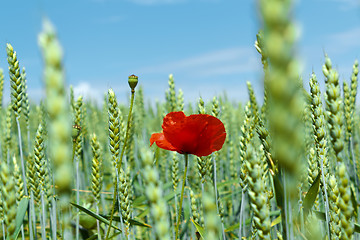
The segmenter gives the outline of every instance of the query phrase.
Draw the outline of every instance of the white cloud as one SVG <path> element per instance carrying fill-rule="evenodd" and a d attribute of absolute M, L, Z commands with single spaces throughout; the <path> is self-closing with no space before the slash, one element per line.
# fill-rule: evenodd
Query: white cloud
<path fill-rule="evenodd" d="M 216 75 L 240 73 L 247 73 L 255 71 L 259 66 L 259 62 L 255 52 L 251 47 L 237 47 L 233 48 L 223 49 L 206 53 L 175 61 L 152 66 L 145 67 L 136 71 L 142 73 L 164 73 L 185 72 L 193 75 L 200 76 Z"/>
<path fill-rule="evenodd" d="M 89 82 L 80 82 L 80 83 L 76 85 L 73 88 L 75 97 L 75 101 L 80 95 L 89 100 L 95 100 L 98 102 L 100 102 L 103 98 L 105 90 L 106 89 L 100 88 L 98 88 L 91 86 Z"/>

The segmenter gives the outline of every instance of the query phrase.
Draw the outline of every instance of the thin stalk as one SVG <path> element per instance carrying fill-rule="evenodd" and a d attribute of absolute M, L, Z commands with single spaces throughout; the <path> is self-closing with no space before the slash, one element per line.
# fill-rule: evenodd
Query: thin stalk
<path fill-rule="evenodd" d="M 28 192 L 26 180 L 25 167 L 23 153 L 22 147 L 21 130 L 19 121 L 19 117 L 14 118 L 16 119 L 18 134 L 19 148 L 21 161 L 22 175 L 24 187 L 24 190 L 25 196 L 28 196 Z M 31 221 L 30 216 L 30 214 L 28 214 L 28 217 L 29 225 L 31 224 L 30 221 Z M 8 152 L 8 157 L 9 155 L 9 150 Z M 32 236 L 31 232 L 30 235 L 31 236 Z M 8 159 L 9 161 L 9 158 Z"/>
<path fill-rule="evenodd" d="M 53 218 L 52 227 L 52 239 L 56 239 L 57 235 L 56 232 L 57 234 L 57 230 L 56 215 L 57 215 L 56 212 L 56 203 L 55 198 L 52 198 L 52 214 Z"/>
<path fill-rule="evenodd" d="M 213 182 L 214 180 L 215 197 L 217 211 L 218 215 L 220 215 L 219 208 L 218 194 L 217 187 L 217 181 L 216 160 L 214 156 L 213 159 L 213 167 L 214 165 L 213 173 L 214 177 Z M 227 239 L 225 238 L 224 225 L 222 221 L 221 222 L 222 234 L 223 240 Z"/>
<path fill-rule="evenodd" d="M 353 148 L 353 136 L 351 136 L 349 140 L 349 150 L 352 162 L 353 162 L 354 176 L 356 184 L 356 186 L 359 186 L 359 180 L 357 174 L 357 168 L 356 164 L 355 159 Z M 355 187 L 356 191 L 356 197 L 357 199 L 359 195 L 359 191 L 358 187 Z M 356 240 L 360 239 L 358 234 L 354 234 Z M 360 221 L 360 217 L 358 213 L 357 215 L 357 222 L 359 222 Z M 356 204 L 355 209 L 356 207 L 355 212 L 358 212 L 358 204 Z M 355 200 L 358 201 L 358 199 Z"/>
<path fill-rule="evenodd" d="M 34 239 L 33 235 L 33 231 L 31 217 L 32 217 L 31 214 L 32 216 L 31 208 L 31 204 L 30 202 L 30 207 L 28 213 L 29 230 L 29 236 L 30 240 L 33 240 Z M 28 148 L 29 153 L 31 148 L 30 131 L 30 124 L 28 124 L 26 125 L 27 129 L 27 134 Z"/>
<path fill-rule="evenodd" d="M 2 221 L 2 228 L 3 236 L 3 240 L 7 240 L 6 239 L 5 235 L 6 237 L 5 228 L 4 222 L 2 219 L 1 223 Z"/>
<path fill-rule="evenodd" d="M 53 231 L 52 227 L 53 229 L 53 223 L 54 219 L 52 213 L 52 206 L 50 202 L 48 205 L 48 209 L 47 209 L 49 213 L 50 221 L 49 225 L 50 227 L 50 231 L 49 235 L 53 236 L 52 235 Z"/>
<path fill-rule="evenodd" d="M 286 212 L 286 191 L 287 193 L 286 189 L 285 180 L 283 176 L 279 176 L 282 178 L 282 181 L 284 189 L 284 193 L 283 206 L 281 210 L 281 217 L 282 231 L 282 235 L 283 239 L 289 240 L 288 239 L 288 228 Z M 282 175 L 285 173 L 281 172 L 283 173 Z M 281 171 L 280 169 L 279 171 Z"/>
<path fill-rule="evenodd" d="M 231 189 L 231 209 L 230 209 L 232 213 L 236 213 L 235 212 L 235 203 L 234 205 L 235 201 L 235 195 L 234 197 L 235 188 L 232 184 Z M 234 215 L 234 221 L 236 218 L 235 214 Z"/>
<path fill-rule="evenodd" d="M 175 240 L 179 239 L 178 238 L 179 232 L 179 228 L 181 216 L 182 206 L 184 194 L 184 191 L 186 179 L 188 164 L 188 154 L 185 154 L 185 166 L 183 178 L 181 194 L 180 201 L 179 209 L 178 218 L 175 231 Z"/>
<path fill-rule="evenodd" d="M 326 199 L 324 199 L 325 203 L 325 211 L 326 225 L 326 229 L 329 240 L 331 239 L 330 231 L 329 226 L 330 226 L 329 213 L 329 203 L 327 191 L 327 186 L 325 180 L 323 165 L 323 159 L 320 159 L 321 174 L 322 182 L 324 190 L 325 196 L 322 196 Z"/>
<path fill-rule="evenodd" d="M 293 240 L 294 238 L 293 224 L 292 209 L 292 203 L 291 199 L 290 199 L 290 193 L 288 196 L 289 201 L 288 199 L 288 213 L 289 219 L 288 218 L 289 223 L 290 239 Z"/>
<path fill-rule="evenodd" d="M 241 201 L 240 206 L 239 224 L 239 239 L 242 239 L 242 229 L 243 215 L 244 207 L 245 203 L 244 205 L 245 195 L 245 189 L 242 189 Z"/>
<path fill-rule="evenodd" d="M 195 239 L 195 231 L 193 230 L 193 226 L 191 223 L 190 225 L 191 239 Z M 190 207 L 191 205 L 191 201 L 190 197 L 188 199 L 189 205 Z M 188 196 L 190 196 L 190 188 L 188 188 Z M 191 206 L 190 209 L 190 216 L 192 216 L 192 211 Z M 188 182 L 187 185 L 189 186 Z"/>
<path fill-rule="evenodd" d="M 117 171 L 119 175 L 121 167 L 122 160 L 125 150 L 126 146 L 129 136 L 130 124 L 132 112 L 134 101 L 135 93 L 135 89 L 132 89 L 131 92 L 131 100 L 129 112 L 128 117 L 127 125 L 124 143 L 123 146 L 120 156 L 116 165 L 117 165 Z M 114 209 L 116 198 L 117 193 L 118 191 L 118 187 L 116 183 L 114 189 L 112 207 L 111 214 L 109 222 L 109 227 L 107 231 L 105 240 L 108 240 L 110 232 L 111 225 L 113 220 L 114 212 L 115 209 Z"/>
<path fill-rule="evenodd" d="M 104 194 L 100 193 L 100 202 L 102 209 L 106 209 L 105 204 L 105 199 Z M 104 184 L 104 183 L 103 181 L 102 189 L 105 189 Z"/>
<path fill-rule="evenodd" d="M 76 204 L 80 205 L 79 204 L 79 192 L 80 188 L 79 169 L 79 157 L 77 156 L 75 160 L 76 161 L 75 165 L 76 163 Z M 79 233 L 80 235 L 79 228 L 79 210 L 77 207 L 76 214 L 76 240 L 79 240 Z M 75 146 L 75 142 L 73 145 Z"/>
<path fill-rule="evenodd" d="M 300 222 L 301 232 L 304 232 L 305 227 L 304 226 L 304 217 L 303 208 L 302 193 L 302 188 L 300 185 L 299 190 L 299 206 L 300 218 Z"/>
<path fill-rule="evenodd" d="M 204 183 L 203 181 L 201 184 L 202 193 L 201 197 L 203 200 L 204 195 L 205 197 Z M 203 204 L 202 203 L 203 209 L 202 208 L 203 212 L 203 216 L 205 216 L 205 208 Z M 203 219 L 204 219 L 204 225 L 206 225 L 206 222 L 205 221 L 206 221 L 204 217 Z"/>
<path fill-rule="evenodd" d="M 175 195 L 174 197 L 175 201 L 175 214 L 176 212 L 175 217 L 175 223 L 177 223 L 179 217 L 178 216 L 178 211 L 177 207 L 178 205 L 178 201 L 176 191 L 174 191 Z"/>
<path fill-rule="evenodd" d="M 213 157 L 213 179 L 215 191 L 215 197 L 217 212 L 219 214 L 218 200 L 217 185 L 217 178 L 216 163 L 215 157 Z"/>
<path fill-rule="evenodd" d="M 37 235 L 36 230 L 36 219 L 35 210 L 34 195 L 32 190 L 30 193 L 30 211 L 29 211 L 31 214 L 31 219 L 30 217 L 30 213 L 29 216 L 29 229 L 31 226 L 31 230 L 28 232 L 31 232 L 31 236 L 33 232 L 35 236 Z M 32 227 L 32 224 L 34 224 L 34 227 Z"/>
<path fill-rule="evenodd" d="M 42 189 L 41 194 L 41 198 L 42 214 L 42 218 L 41 216 L 42 222 L 41 220 L 42 226 L 41 225 L 42 234 L 42 239 L 45 240 L 46 240 L 46 220 L 45 205 L 44 196 L 44 192 Z"/>
<path fill-rule="evenodd" d="M 99 220 L 95 220 L 97 221 L 97 230 L 98 240 L 101 240 L 100 224 Z M 97 200 L 95 204 L 96 210 L 96 214 L 99 215 L 99 211 L 98 202 Z"/>
<path fill-rule="evenodd" d="M 122 238 L 126 239 L 125 235 L 124 226 L 122 215 L 122 212 L 120 199 L 118 196 L 116 197 L 118 201 L 118 209 L 120 221 L 120 226 Z M 119 186 L 119 181 L 120 183 L 118 172 L 116 172 L 116 184 L 114 185 Z M 121 236 L 118 236 L 118 240 L 120 237 Z"/>
<path fill-rule="evenodd" d="M 290 239 L 289 234 L 289 221 L 288 204 L 288 199 L 286 179 L 285 172 L 283 175 L 284 197 L 284 208 L 285 218 L 286 238 L 284 238 L 288 240 Z"/>
<path fill-rule="evenodd" d="M 172 238 L 175 239 L 175 234 L 174 225 L 172 225 L 171 230 L 172 234 Z M 170 209 L 170 219 L 172 219 L 174 214 L 172 209 Z"/>
<path fill-rule="evenodd" d="M 19 120 L 19 117 L 16 117 L 16 120 L 18 132 L 19 148 L 21 160 L 22 173 L 24 188 L 25 195 L 28 196 L 28 192 L 27 188 L 26 179 L 25 169 L 23 153 L 22 147 L 21 132 Z"/>
<path fill-rule="evenodd" d="M 29 230 L 28 228 L 29 232 L 29 239 L 32 240 L 34 239 L 33 234 L 34 229 L 33 229 L 32 225 L 33 223 L 32 218 L 32 214 L 33 214 L 31 206 L 33 199 L 30 196 L 30 202 L 28 208 L 28 220 Z"/>
<path fill-rule="evenodd" d="M 291 240 L 294 239 L 293 233 L 293 229 L 292 227 L 293 223 L 292 219 L 291 202 L 289 190 L 288 185 L 288 175 L 284 170 L 283 172 L 283 177 L 284 195 L 284 203 L 285 213 L 285 217 L 286 223 L 285 221 L 286 233 L 286 238 L 283 239 Z"/>
<path fill-rule="evenodd" d="M 22 240 L 26 239 L 25 238 L 23 225 L 22 224 L 21 229 Z"/>

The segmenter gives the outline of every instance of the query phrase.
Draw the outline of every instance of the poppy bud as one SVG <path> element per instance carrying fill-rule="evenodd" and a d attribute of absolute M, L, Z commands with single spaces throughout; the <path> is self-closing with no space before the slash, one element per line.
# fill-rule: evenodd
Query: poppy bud
<path fill-rule="evenodd" d="M 132 91 L 134 91 L 136 86 L 137 86 L 138 82 L 138 77 L 135 75 L 133 74 L 128 77 L 128 82 L 130 87 Z"/>

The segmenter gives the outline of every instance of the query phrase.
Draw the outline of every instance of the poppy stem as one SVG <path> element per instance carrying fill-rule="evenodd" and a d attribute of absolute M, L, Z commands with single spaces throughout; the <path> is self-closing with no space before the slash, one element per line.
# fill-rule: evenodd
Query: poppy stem
<path fill-rule="evenodd" d="M 177 240 L 179 235 L 179 228 L 181 216 L 182 208 L 183 199 L 184 195 L 184 191 L 186 179 L 188 164 L 188 154 L 185 154 L 185 166 L 183 178 L 181 194 L 180 201 L 178 216 L 177 221 L 176 228 L 175 233 L 176 231 L 176 235 L 175 240 Z"/>
<path fill-rule="evenodd" d="M 135 89 L 132 89 L 131 92 L 130 108 L 129 111 L 127 125 L 123 147 L 119 158 L 116 164 L 117 166 L 117 172 L 120 173 L 121 165 L 123 156 L 126 148 L 129 135 L 130 124 L 132 112 L 134 101 L 135 93 Z M 110 231 L 112 224 L 113 218 L 114 216 L 115 204 L 117 197 L 118 188 L 118 184 L 116 183 L 114 187 L 113 200 L 112 204 L 112 208 L 110 216 L 109 225 L 106 235 L 105 240 L 108 240 L 109 238 Z M 119 216 L 120 215 L 123 213 L 119 212 Z M 117 179 L 116 182 L 118 182 Z"/>

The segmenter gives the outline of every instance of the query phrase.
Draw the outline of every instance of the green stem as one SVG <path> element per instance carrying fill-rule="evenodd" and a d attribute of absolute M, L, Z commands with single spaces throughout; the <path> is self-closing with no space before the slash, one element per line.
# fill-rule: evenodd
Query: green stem
<path fill-rule="evenodd" d="M 95 220 L 97 221 L 97 230 L 98 240 L 101 240 L 100 224 L 99 220 Z M 96 207 L 96 214 L 99 214 L 98 199 L 95 203 Z"/>
<path fill-rule="evenodd" d="M 245 203 L 244 205 L 245 197 L 245 190 L 243 187 L 242 192 L 240 206 L 239 224 L 239 232 L 238 230 L 239 239 L 242 239 L 242 233 L 243 229 L 242 228 L 243 222 L 244 216 L 243 218 L 244 207 Z"/>
<path fill-rule="evenodd" d="M 29 215 L 28 213 L 29 220 L 29 224 L 30 240 L 32 240 L 34 239 L 33 235 L 37 236 L 36 227 L 36 219 L 35 210 L 34 195 L 32 190 L 30 193 L 30 194 Z M 34 223 L 34 227 L 33 225 Z"/>
<path fill-rule="evenodd" d="M 42 189 L 41 194 L 41 208 L 42 212 L 41 217 L 41 235 L 43 240 L 46 240 L 46 220 L 45 205 L 44 196 L 44 192 Z"/>
<path fill-rule="evenodd" d="M 28 193 L 26 178 L 26 173 L 23 154 L 22 145 L 21 134 L 21 130 L 19 121 L 19 117 L 16 117 L 17 128 L 18 132 L 19 148 L 21 160 L 22 176 L 24 187 L 24 191 L 26 196 L 30 195 Z M 32 229 L 32 225 L 30 217 L 31 214 L 28 214 L 29 227 L 30 235 L 30 239 L 34 238 L 33 237 Z M 8 150 L 8 157 L 9 155 L 9 151 L 11 150 Z"/>
<path fill-rule="evenodd" d="M 24 187 L 24 191 L 26 196 L 28 196 L 28 192 L 26 180 L 25 167 L 23 154 L 22 147 L 21 130 L 20 128 L 19 117 L 16 117 L 16 121 L 18 130 L 18 132 L 19 148 L 21 160 L 22 175 Z"/>
<path fill-rule="evenodd" d="M 5 226 L 3 219 L 1 222 L 2 224 L 2 230 L 3 236 L 3 240 L 7 240 L 6 239 L 5 235 L 6 237 Z"/>
<path fill-rule="evenodd" d="M 324 161 L 323 158 L 327 156 L 320 157 L 322 156 L 319 156 L 321 174 L 321 178 L 323 189 L 324 194 L 323 194 L 325 210 L 326 226 L 326 230 L 329 240 L 331 239 L 330 225 L 329 208 L 329 203 L 327 191 L 327 187 L 325 179 L 323 161 Z"/>
<path fill-rule="evenodd" d="M 279 177 L 281 178 L 280 182 L 281 181 L 284 191 L 282 206 L 279 206 L 281 210 L 281 216 L 282 232 L 282 236 L 284 240 L 288 240 L 288 229 L 286 213 L 286 188 L 285 181 L 284 176 L 283 178 L 284 173 L 281 168 L 280 170 L 279 168 L 279 174 L 281 174 L 280 176 L 276 176 L 274 177 Z"/>
<path fill-rule="evenodd" d="M 52 204 L 52 215 L 53 219 L 52 224 L 52 235 L 53 239 L 56 239 L 57 230 L 56 213 L 56 202 L 54 197 L 53 196 L 51 200 Z"/>
<path fill-rule="evenodd" d="M 134 101 L 135 93 L 135 89 L 132 89 L 131 94 L 131 100 L 129 112 L 128 117 L 127 125 L 124 143 L 123 146 L 120 156 L 120 157 L 116 163 L 117 167 L 118 174 L 120 174 L 121 165 L 127 142 L 129 136 L 130 124 L 132 112 Z M 108 240 L 113 219 L 114 213 L 114 208 L 116 199 L 116 195 L 118 191 L 118 187 L 117 184 L 115 184 L 113 196 L 112 208 L 111 213 L 108 230 L 107 231 L 105 240 Z"/>
<path fill-rule="evenodd" d="M 184 194 L 184 190 L 186 179 L 188 164 L 188 154 L 185 154 L 185 166 L 183 178 L 181 194 L 180 201 L 178 216 L 178 218 L 176 226 L 176 235 L 175 240 L 179 239 L 178 238 L 179 232 L 179 228 L 181 216 L 182 206 Z"/>
<path fill-rule="evenodd" d="M 80 184 L 79 173 L 79 157 L 77 153 L 76 156 L 76 163 L 75 161 L 76 169 L 76 181 L 75 179 L 76 183 L 76 202 L 78 205 L 80 204 L 79 197 Z M 76 240 L 79 240 L 80 232 L 80 227 L 79 229 L 80 222 L 79 209 L 77 209 L 76 212 Z"/>

